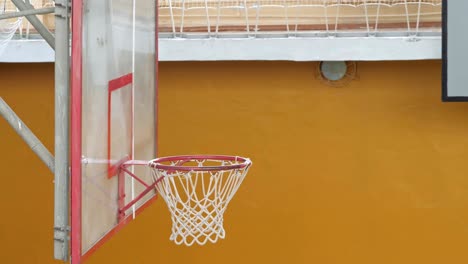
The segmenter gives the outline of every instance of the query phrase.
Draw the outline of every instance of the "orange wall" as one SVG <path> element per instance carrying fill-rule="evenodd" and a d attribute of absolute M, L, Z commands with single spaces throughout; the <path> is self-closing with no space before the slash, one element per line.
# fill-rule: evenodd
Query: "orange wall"
<path fill-rule="evenodd" d="M 0 231 L 0 263 L 51 263 L 53 246 L 53 175 L 48 169 L 13 131 L 4 119 L 0 116 L 0 176 L 2 184 L 0 191 L 0 206 L 1 210 Z M 54 131 L 53 64 L 0 64 L 0 95 L 17 113 L 52 152 L 53 150 L 53 135 Z"/>
<path fill-rule="evenodd" d="M 314 78 L 314 63 L 259 62 L 179 63 L 162 63 L 160 81 L 160 154 L 213 153 L 247 155 L 255 162 L 249 175 L 228 209 L 225 220 L 227 239 L 216 245 L 189 247 L 175 246 L 169 240 L 170 218 L 162 199 L 151 207 L 94 255 L 88 263 L 201 263 L 205 264 L 234 263 L 351 263 L 362 264 L 467 263 L 468 223 L 468 181 L 466 166 L 468 158 L 468 103 L 447 104 L 440 101 L 440 62 L 373 62 L 359 63 L 359 79 L 344 88 L 327 87 Z M 0 193 L 0 204 L 4 216 L 0 225 L 0 263 L 52 263 L 53 189 L 52 176 L 7 125 L 4 120 L 0 120 L 1 162 L 3 187 Z M 53 67 L 49 64 L 27 65 L 0 65 L 0 94 L 13 106 L 48 147 L 52 148 L 53 120 Z"/>

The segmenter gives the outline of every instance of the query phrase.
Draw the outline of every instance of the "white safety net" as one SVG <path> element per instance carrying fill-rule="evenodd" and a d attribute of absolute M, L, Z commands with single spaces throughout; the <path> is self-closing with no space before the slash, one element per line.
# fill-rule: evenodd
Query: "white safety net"
<path fill-rule="evenodd" d="M 9 19 L 6 19 L 0 20 L 0 55 L 2 55 L 6 48 L 6 47 L 20 26 L 22 21 L 22 18 L 13 18 Z M 1 4 L 0 9 L 0 15 L 3 14 L 13 12 L 17 11 L 15 10 L 17 9 L 11 7 L 9 4 L 7 6 L 7 1 L 5 0 L 0 3 Z"/>
<path fill-rule="evenodd" d="M 19 38 L 26 38 L 26 39 L 31 37 L 31 35 L 37 34 L 37 32 L 27 19 L 21 19 L 21 22 L 17 28 L 15 33 L 18 34 Z M 54 16 L 53 12 L 48 14 L 39 14 L 35 16 L 50 30 L 54 32 Z M 36 9 L 52 7 L 55 5 L 54 0 L 25 0 L 26 4 L 30 4 L 32 6 Z M 1 11 L 10 12 L 14 12 L 18 11 L 16 7 L 11 0 L 0 0 Z"/>
<path fill-rule="evenodd" d="M 344 33 L 356 33 L 371 36 L 377 35 L 382 33 L 391 36 L 415 36 L 434 33 L 440 34 L 441 28 L 442 0 L 159 0 L 159 30 L 161 37 L 167 38 L 204 37 L 219 37 L 230 36 L 245 37 L 268 36 L 273 33 L 285 36 L 301 36 L 305 37 L 314 36 L 339 36 Z M 16 31 L 21 38 L 29 38 L 30 34 L 36 33 L 26 19 L 17 27 L 3 26 L 3 31 L 8 32 L 7 36 Z M 38 16 L 52 32 L 54 27 L 53 14 Z M 53 0 L 28 0 L 37 8 L 53 6 Z M 10 0 L 0 0 L 7 9 L 15 9 Z"/>
<path fill-rule="evenodd" d="M 407 35 L 416 35 L 422 32 L 440 31 L 442 0 L 160 0 L 159 5 L 159 30 L 163 33 L 168 33 L 166 37 L 181 37 L 206 33 L 211 37 L 215 37 L 235 33 L 244 33 L 250 37 L 265 33 L 280 32 L 293 35 L 310 32 L 324 32 L 328 35 L 333 35 L 342 32 L 357 32 L 372 35 L 381 32 L 395 31 Z"/>

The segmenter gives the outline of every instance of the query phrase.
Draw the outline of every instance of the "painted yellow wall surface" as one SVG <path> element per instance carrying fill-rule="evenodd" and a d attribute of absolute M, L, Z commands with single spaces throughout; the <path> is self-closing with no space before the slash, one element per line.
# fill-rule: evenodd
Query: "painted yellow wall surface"
<path fill-rule="evenodd" d="M 358 79 L 343 88 L 333 88 L 325 85 L 314 77 L 315 63 L 265 62 L 164 63 L 160 65 L 159 129 L 160 155 L 204 153 L 244 155 L 253 159 L 254 165 L 225 215 L 226 239 L 215 245 L 186 247 L 175 245 L 169 241 L 170 217 L 163 200 L 158 201 L 96 253 L 87 263 L 156 263 L 227 264 L 280 263 L 361 264 L 468 263 L 468 128 L 468 103 L 441 103 L 441 63 L 437 61 L 419 62 L 358 62 Z M 4 120 L 0 119 L 0 162 L 2 187 L 0 193 L 0 263 L 60 263 L 52 261 L 53 194 L 53 176 L 7 125 Z M 0 64 L 0 95 L 8 101 L 37 135 L 53 150 L 53 64 Z"/>

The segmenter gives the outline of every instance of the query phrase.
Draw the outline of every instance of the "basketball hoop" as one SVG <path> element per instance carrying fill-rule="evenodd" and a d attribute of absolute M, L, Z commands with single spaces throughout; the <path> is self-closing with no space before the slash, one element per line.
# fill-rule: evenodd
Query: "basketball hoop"
<path fill-rule="evenodd" d="M 246 175 L 251 164 L 250 159 L 232 156 L 202 156 L 177 156 L 154 159 L 148 163 L 152 171 L 156 189 L 165 201 L 171 213 L 172 223 L 172 232 L 170 239 L 179 245 L 183 244 L 190 246 L 196 243 L 202 246 L 208 242 L 216 243 L 218 239 L 225 239 L 225 231 L 223 225 L 223 216 L 228 204 L 238 189 Z"/>

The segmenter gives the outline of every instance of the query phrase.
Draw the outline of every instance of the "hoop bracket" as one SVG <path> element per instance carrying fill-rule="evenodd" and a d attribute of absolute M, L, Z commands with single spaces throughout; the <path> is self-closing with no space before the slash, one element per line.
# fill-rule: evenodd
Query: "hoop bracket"
<path fill-rule="evenodd" d="M 125 212 L 133 206 L 152 190 L 155 190 L 156 185 L 162 180 L 162 177 L 150 184 L 146 182 L 126 168 L 130 166 L 147 165 L 149 162 L 141 161 L 135 161 L 131 160 L 122 164 L 119 168 L 119 174 L 120 180 L 124 180 L 124 174 L 126 174 L 134 179 L 145 187 L 144 191 L 142 192 L 130 202 L 126 204 L 124 202 L 125 197 L 126 197 L 125 193 L 124 188 L 119 188 L 119 209 L 118 213 L 119 221 L 125 218 Z"/>

